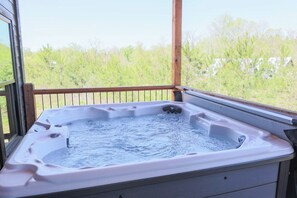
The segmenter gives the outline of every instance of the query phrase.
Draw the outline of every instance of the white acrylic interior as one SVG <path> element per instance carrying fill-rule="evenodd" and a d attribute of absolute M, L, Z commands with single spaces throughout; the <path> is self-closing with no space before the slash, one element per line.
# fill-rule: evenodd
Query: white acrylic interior
<path fill-rule="evenodd" d="M 135 180 L 179 173 L 213 168 L 275 158 L 293 153 L 293 149 L 289 143 L 272 135 L 268 132 L 214 113 L 187 103 L 163 101 L 165 102 L 131 103 L 107 105 L 98 105 L 67 107 L 45 111 L 37 120 L 14 153 L 10 156 L 0 174 L 0 197 L 12 197 L 46 193 L 58 191 L 89 187 L 97 185 L 102 185 Z M 174 105 L 182 108 L 182 114 L 188 118 L 191 124 L 203 126 L 208 130 L 210 136 L 222 137 L 237 141 L 239 136 L 245 136 L 246 138 L 242 145 L 236 149 L 226 150 L 215 152 L 206 152 L 174 157 L 170 159 L 154 160 L 144 162 L 124 164 L 105 167 L 89 168 L 74 168 L 60 167 L 56 165 L 44 163 L 41 159 L 50 152 L 65 147 L 68 134 L 68 130 L 67 126 L 60 126 L 64 123 L 71 122 L 82 119 L 109 119 L 126 116 L 136 116 L 156 114 L 163 112 L 162 108 L 168 105 Z"/>

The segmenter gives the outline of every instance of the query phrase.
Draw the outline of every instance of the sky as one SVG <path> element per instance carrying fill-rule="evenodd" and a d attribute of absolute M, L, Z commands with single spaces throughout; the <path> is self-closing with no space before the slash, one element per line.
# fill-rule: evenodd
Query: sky
<path fill-rule="evenodd" d="M 0 44 L 3 44 L 10 47 L 10 39 L 9 28 L 8 24 L 0 19 Z"/>
<path fill-rule="evenodd" d="M 19 0 L 23 42 L 23 46 L 34 51 L 39 49 L 44 45 L 49 44 L 55 48 L 66 47 L 73 43 L 77 44 L 84 47 L 95 47 L 106 48 L 123 47 L 142 43 L 145 47 L 149 47 L 160 44 L 168 44 L 171 42 L 172 0 L 63 0 Z M 292 31 L 297 30 L 297 0 L 183 0 L 183 32 L 191 32 L 197 35 L 207 35 L 213 22 L 223 15 L 229 15 L 235 18 L 239 17 L 248 20 L 267 25 L 272 28 Z"/>

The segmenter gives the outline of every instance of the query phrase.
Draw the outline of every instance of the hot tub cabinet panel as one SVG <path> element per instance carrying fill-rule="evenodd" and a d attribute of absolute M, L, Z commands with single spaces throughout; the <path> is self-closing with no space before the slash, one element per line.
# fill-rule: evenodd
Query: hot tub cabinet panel
<path fill-rule="evenodd" d="M 229 193 L 222 194 L 220 195 L 210 197 L 212 198 L 249 198 L 253 197 L 254 198 L 268 198 L 275 197 L 275 195 L 276 183 L 270 183 L 272 184 L 267 184 L 260 186 L 242 190 Z"/>
<path fill-rule="evenodd" d="M 203 171 L 180 174 L 142 180 L 89 188 L 71 191 L 61 192 L 37 196 L 35 197 L 84 197 L 117 198 L 152 198 L 177 197 L 188 198 L 197 197 L 195 198 L 209 197 L 222 198 L 226 197 L 231 198 L 246 198 L 271 198 L 276 197 L 277 191 L 279 163 L 269 163 L 269 164 L 253 166 L 255 164 L 247 164 L 239 166 L 228 167 Z"/>
<path fill-rule="evenodd" d="M 285 191 L 280 190 L 286 188 L 288 161 L 293 158 L 294 152 L 290 144 L 268 132 L 204 109 L 188 103 L 162 101 L 164 102 L 134 103 L 107 105 L 96 105 L 64 108 L 45 111 L 38 119 L 13 154 L 9 157 L 0 173 L 0 197 L 38 196 L 43 197 L 114 197 L 118 198 L 175 197 L 239 197 L 274 197 L 283 198 Z M 209 136 L 213 137 L 224 138 L 229 141 L 235 142 L 234 148 L 225 150 L 193 153 L 168 158 L 126 163 L 108 166 L 74 168 L 59 166 L 55 164 L 47 164 L 42 159 L 49 153 L 58 149 L 67 147 L 68 129 L 64 124 L 72 121 L 84 119 L 113 119 L 113 118 L 161 114 L 176 113 L 186 118 L 193 127 L 198 126 L 207 130 Z"/>

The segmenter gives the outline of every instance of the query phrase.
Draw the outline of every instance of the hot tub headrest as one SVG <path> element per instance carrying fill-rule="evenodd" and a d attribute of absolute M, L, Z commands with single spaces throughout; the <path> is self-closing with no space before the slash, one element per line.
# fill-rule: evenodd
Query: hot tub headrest
<path fill-rule="evenodd" d="M 174 105 L 168 105 L 163 107 L 163 111 L 167 112 L 168 113 L 173 113 L 178 114 L 182 112 L 182 108 Z"/>

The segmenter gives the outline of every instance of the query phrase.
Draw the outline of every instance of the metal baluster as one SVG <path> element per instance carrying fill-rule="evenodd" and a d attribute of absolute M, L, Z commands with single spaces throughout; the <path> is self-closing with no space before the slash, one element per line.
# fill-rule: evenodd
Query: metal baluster
<path fill-rule="evenodd" d="M 106 92 L 106 100 L 107 104 L 109 104 L 108 99 L 108 92 Z"/>
<path fill-rule="evenodd" d="M 50 107 L 52 110 L 52 103 L 51 94 L 49 94 Z"/>
<path fill-rule="evenodd" d="M 169 91 L 168 88 L 166 93 L 168 94 L 166 94 L 167 96 L 166 95 L 167 99 L 165 100 L 169 100 Z"/>
<path fill-rule="evenodd" d="M 95 96 L 94 92 L 92 92 L 93 98 L 93 104 L 95 104 Z"/>
<path fill-rule="evenodd" d="M 145 92 L 146 93 L 144 89 L 144 102 L 145 100 L 146 102 L 145 95 L 146 95 Z"/>
<path fill-rule="evenodd" d="M 41 95 L 42 99 L 42 109 L 44 112 L 44 94 Z"/>
<path fill-rule="evenodd" d="M 101 92 L 99 92 L 100 100 L 100 104 L 102 104 L 102 97 Z"/>
<path fill-rule="evenodd" d="M 58 94 L 56 94 L 57 104 L 58 109 L 59 107 L 59 98 Z"/>
<path fill-rule="evenodd" d="M 86 103 L 88 106 L 88 93 L 86 91 Z"/>
<path fill-rule="evenodd" d="M 81 104 L 80 93 L 78 93 L 79 106 Z"/>
<path fill-rule="evenodd" d="M 112 91 L 113 103 L 116 103 L 114 102 L 115 100 L 114 95 L 114 91 L 113 93 Z"/>
<path fill-rule="evenodd" d="M 74 97 L 72 92 L 71 96 L 72 94 L 72 105 L 74 105 Z"/>
<path fill-rule="evenodd" d="M 66 99 L 66 94 L 64 92 L 64 106 L 68 105 L 67 104 Z"/>

